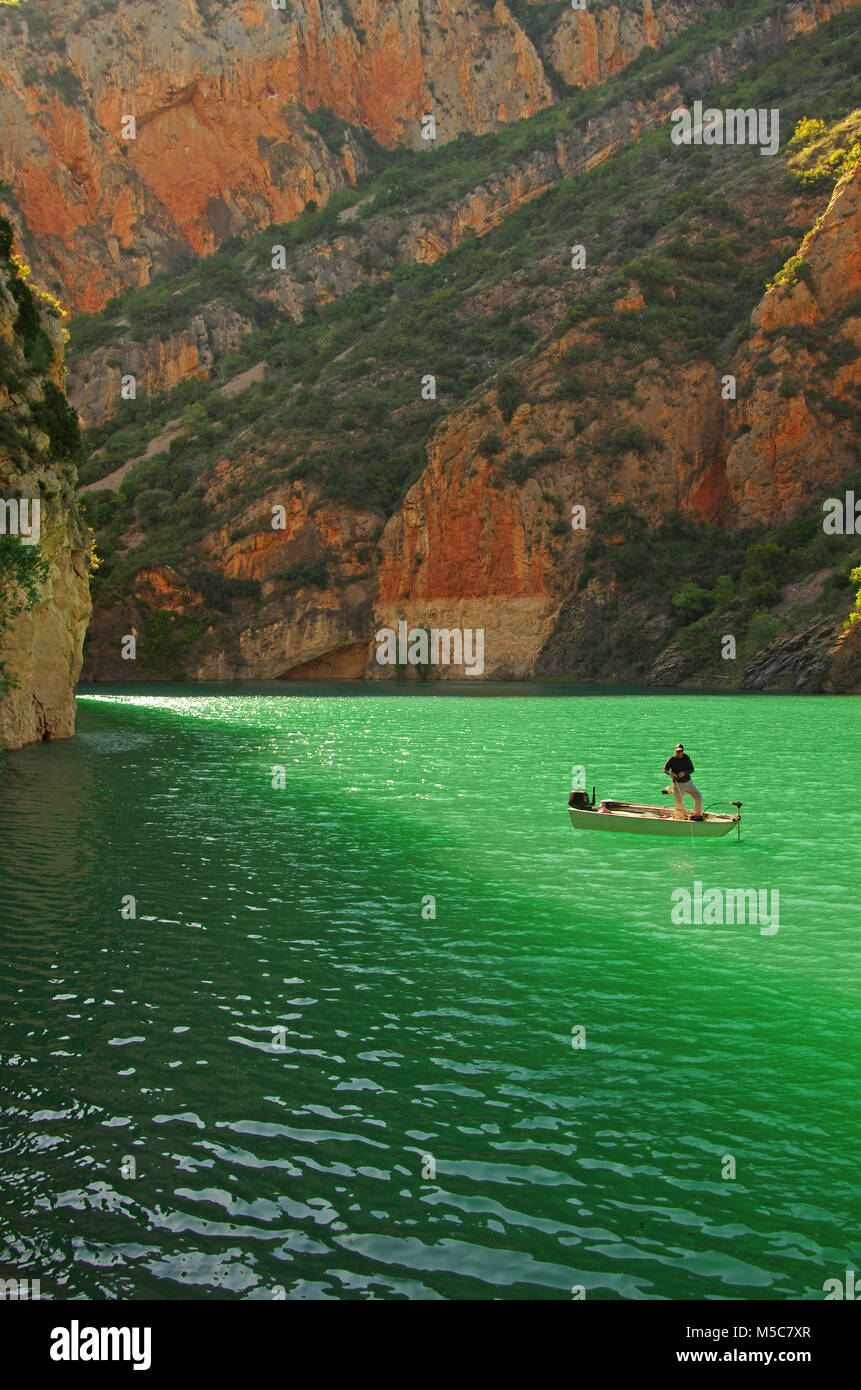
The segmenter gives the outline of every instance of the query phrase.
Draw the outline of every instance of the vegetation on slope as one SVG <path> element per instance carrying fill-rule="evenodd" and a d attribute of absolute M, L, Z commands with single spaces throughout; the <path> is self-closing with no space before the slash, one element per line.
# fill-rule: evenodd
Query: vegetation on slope
<path fill-rule="evenodd" d="M 62 392 L 45 375 L 53 366 L 54 348 L 42 324 L 42 311 L 58 315 L 59 307 L 52 298 L 32 289 L 27 282 L 29 270 L 14 254 L 11 224 L 0 216 L 0 283 L 15 305 L 11 342 L 0 336 L 0 386 L 5 402 L 0 409 L 0 453 L 10 460 L 14 473 L 38 464 L 41 452 L 36 434 L 47 434 L 53 458 L 59 462 L 75 462 L 81 455 L 81 438 L 77 414 L 70 408 Z M 37 544 L 24 546 L 14 534 L 0 534 L 0 651 L 13 620 L 36 604 L 49 570 Z M 0 696 L 16 683 L 0 656 Z M 5 486 L 3 475 L 9 473 L 9 466 L 0 468 L 0 492 L 17 494 L 17 488 Z M 38 382 L 39 392 L 31 389 Z"/>
<path fill-rule="evenodd" d="M 92 481 L 140 454 L 170 421 L 182 427 L 165 452 L 131 467 L 117 493 L 89 493 L 86 504 L 106 559 L 100 580 L 105 596 L 121 594 L 140 567 L 169 562 L 188 574 L 196 541 L 214 524 L 204 497 L 215 462 L 233 457 L 266 459 L 221 495 L 218 522 L 229 526 L 256 496 L 277 484 L 303 477 L 334 498 L 388 515 L 423 467 L 427 440 L 443 415 L 492 383 L 507 419 L 520 402 L 529 361 L 568 326 L 587 325 L 593 349 L 566 354 L 557 376 L 560 396 L 581 400 L 573 457 L 598 456 L 608 470 L 623 451 L 660 449 L 660 441 L 613 431 L 583 439 L 609 401 L 633 396 L 642 363 L 657 354 L 664 363 L 698 357 L 718 362 L 745 331 L 750 312 L 799 239 L 785 212 L 796 197 L 811 197 L 811 218 L 853 155 L 857 127 L 848 113 L 861 46 L 853 15 L 847 14 L 750 69 L 752 75 L 704 97 L 717 105 L 756 106 L 780 100 L 785 139 L 790 122 L 801 122 L 788 156 L 764 161 L 757 151 L 671 148 L 667 130 L 648 135 L 610 161 L 522 206 L 482 238 L 472 237 L 431 265 L 396 266 L 389 274 L 295 323 L 269 304 L 254 304 L 255 328 L 222 366 L 227 377 L 263 360 L 266 380 L 230 398 L 215 381 L 188 381 L 171 394 L 125 403 L 109 423 L 91 432 L 89 444 L 99 452 L 85 476 Z M 266 273 L 274 240 L 294 249 L 336 231 L 342 207 L 364 199 L 359 216 L 423 205 L 475 186 L 477 174 L 554 139 L 563 103 L 490 137 L 465 137 L 438 151 L 395 155 L 373 182 L 335 197 L 325 209 L 247 241 L 230 243 L 178 281 L 135 292 L 72 329 L 79 347 L 108 340 L 123 316 L 142 334 L 187 322 L 188 308 L 220 293 L 249 308 L 248 284 Z M 700 51 L 703 26 L 682 36 L 677 52 L 646 55 L 605 89 L 577 93 L 566 108 L 568 119 L 670 78 L 672 64 Z M 761 605 L 747 601 L 745 547 L 765 540 L 754 535 L 729 541 L 710 581 L 719 594 L 693 618 L 682 600 L 671 612 L 681 630 L 716 612 L 723 575 L 739 586 L 742 616 L 751 621 Z M 499 457 L 499 478 L 522 482 L 551 460 L 560 443 L 549 439 L 531 457 Z M 633 280 L 646 294 L 644 311 L 620 317 L 611 306 Z M 703 590 L 703 535 L 689 528 L 691 568 Z M 587 247 L 587 274 L 572 275 L 568 259 L 575 238 Z M 428 372 L 437 376 L 437 401 L 422 401 L 418 385 Z M 144 528 L 144 540 L 126 551 L 122 541 L 135 521 Z M 674 555 L 674 574 L 686 573 L 686 560 Z M 489 432 L 483 446 L 492 457 L 496 442 Z"/>

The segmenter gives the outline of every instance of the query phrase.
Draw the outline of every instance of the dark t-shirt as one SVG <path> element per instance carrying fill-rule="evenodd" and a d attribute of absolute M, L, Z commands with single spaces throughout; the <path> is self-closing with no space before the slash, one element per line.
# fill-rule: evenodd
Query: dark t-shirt
<path fill-rule="evenodd" d="M 664 768 L 664 773 L 673 773 L 678 781 L 683 782 L 690 780 L 690 775 L 694 769 L 693 763 L 690 758 L 685 752 L 680 755 L 675 755 L 668 760 Z"/>

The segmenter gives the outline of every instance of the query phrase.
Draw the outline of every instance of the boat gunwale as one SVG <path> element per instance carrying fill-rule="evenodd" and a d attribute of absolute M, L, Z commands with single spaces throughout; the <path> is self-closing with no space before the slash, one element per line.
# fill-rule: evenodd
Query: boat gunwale
<path fill-rule="evenodd" d="M 602 813 L 598 806 L 592 807 L 568 807 L 568 809 L 596 815 L 604 814 L 625 816 L 634 819 L 688 822 L 699 824 L 706 822 L 714 822 L 734 824 L 740 820 L 741 814 L 705 812 L 699 820 L 693 820 L 693 813 L 686 811 L 678 818 L 670 808 L 664 806 L 608 800 Z"/>

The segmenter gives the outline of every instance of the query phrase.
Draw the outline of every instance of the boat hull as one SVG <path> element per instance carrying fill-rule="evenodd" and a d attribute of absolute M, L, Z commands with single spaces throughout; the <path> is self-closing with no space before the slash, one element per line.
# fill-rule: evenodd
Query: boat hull
<path fill-rule="evenodd" d="M 708 815 L 701 821 L 676 819 L 663 813 L 663 808 L 652 808 L 642 807 L 635 810 L 615 810 L 606 813 L 569 808 L 569 813 L 574 829 L 598 830 L 608 833 L 622 833 L 644 835 L 659 835 L 667 837 L 703 837 L 712 838 L 726 835 L 738 822 L 739 816 Z"/>

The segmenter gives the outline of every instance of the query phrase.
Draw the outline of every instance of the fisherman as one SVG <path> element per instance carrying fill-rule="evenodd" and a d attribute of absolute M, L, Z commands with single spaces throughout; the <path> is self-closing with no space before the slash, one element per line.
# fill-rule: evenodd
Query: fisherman
<path fill-rule="evenodd" d="M 702 799 L 701 794 L 690 778 L 694 768 L 691 758 L 684 752 L 683 744 L 676 744 L 674 755 L 667 760 L 663 771 L 672 777 L 672 788 L 675 800 L 676 819 L 685 819 L 684 801 L 685 795 L 689 795 L 695 804 L 692 819 L 697 820 L 702 819 Z"/>

